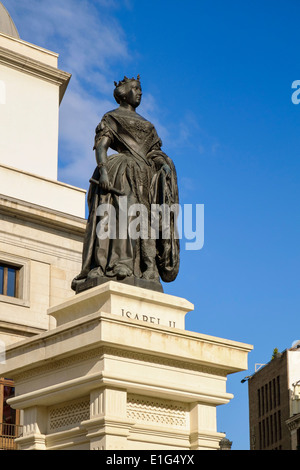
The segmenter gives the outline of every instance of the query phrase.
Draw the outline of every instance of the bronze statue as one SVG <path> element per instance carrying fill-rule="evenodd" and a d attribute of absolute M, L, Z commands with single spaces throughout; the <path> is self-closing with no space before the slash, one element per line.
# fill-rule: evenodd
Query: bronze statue
<path fill-rule="evenodd" d="M 156 290 L 162 291 L 160 278 L 165 282 L 171 282 L 177 277 L 179 266 L 179 239 L 175 236 L 176 228 L 176 216 L 171 212 L 170 225 L 170 234 L 168 238 L 162 237 L 161 228 L 158 237 L 131 237 L 127 229 L 131 222 L 137 219 L 137 214 L 128 211 L 124 219 L 124 200 L 127 208 L 134 207 L 142 207 L 147 209 L 147 229 L 151 224 L 151 207 L 166 205 L 169 207 L 178 204 L 178 192 L 176 171 L 173 162 L 161 149 L 162 143 L 153 125 L 137 113 L 136 108 L 140 105 L 142 94 L 140 76 L 130 79 L 126 78 L 115 84 L 114 95 L 119 107 L 105 114 L 96 129 L 94 148 L 96 157 L 97 166 L 90 181 L 88 196 L 89 217 L 87 223 L 83 249 L 82 271 L 72 282 L 72 289 L 78 292 L 110 280 L 114 280 Z M 116 237 L 97 237 L 97 229 L 99 221 L 104 220 L 103 214 L 99 214 L 99 208 L 112 207 L 116 216 Z M 108 156 L 107 154 L 109 147 L 118 153 Z M 124 220 L 126 220 L 126 227 L 124 236 Z"/>

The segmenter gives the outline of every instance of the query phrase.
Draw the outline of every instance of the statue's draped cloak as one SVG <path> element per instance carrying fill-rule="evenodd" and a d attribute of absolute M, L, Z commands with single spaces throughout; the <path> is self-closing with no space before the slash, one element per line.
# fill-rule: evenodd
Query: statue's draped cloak
<path fill-rule="evenodd" d="M 136 113 L 119 108 L 105 114 L 96 129 L 94 149 L 104 136 L 109 137 L 110 141 L 110 147 L 118 153 L 107 157 L 107 169 L 109 181 L 112 187 L 122 192 L 127 198 L 127 208 L 134 204 L 143 204 L 147 209 L 149 216 L 147 224 L 150 224 L 151 204 L 166 204 L 170 207 L 178 204 L 178 192 L 176 171 L 173 162 L 166 154 L 161 151 L 161 141 L 153 125 Z M 171 211 L 170 236 L 166 239 L 160 238 L 155 240 L 139 238 L 135 240 L 129 237 L 122 239 L 118 238 L 119 228 L 119 223 L 120 196 L 111 192 L 104 194 L 97 184 L 91 183 L 88 194 L 88 203 L 89 213 L 83 247 L 82 272 L 74 279 L 75 283 L 88 277 L 89 273 L 97 271 L 97 275 L 109 277 L 115 277 L 116 266 L 124 265 L 132 275 L 141 278 L 151 259 L 155 258 L 155 269 L 163 281 L 168 282 L 172 281 L 177 277 L 179 266 L 179 241 L 176 235 L 176 218 Z M 97 210 L 100 204 L 111 204 L 115 208 L 117 219 L 117 236 L 114 240 L 108 238 L 100 240 L 96 233 L 97 225 L 100 220 Z M 172 171 L 168 177 L 162 168 L 166 163 Z M 94 172 L 92 178 L 98 181 L 100 176 L 98 166 Z M 133 220 L 129 216 L 128 223 Z"/>

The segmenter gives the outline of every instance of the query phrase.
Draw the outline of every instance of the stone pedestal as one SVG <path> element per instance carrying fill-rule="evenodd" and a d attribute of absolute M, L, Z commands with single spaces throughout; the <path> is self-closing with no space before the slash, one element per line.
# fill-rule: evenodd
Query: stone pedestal
<path fill-rule="evenodd" d="M 15 380 L 16 396 L 10 400 L 11 406 L 24 411 L 24 433 L 17 441 L 21 449 L 62 449 L 127 450 L 131 449 L 174 450 L 218 449 L 224 434 L 217 432 L 216 406 L 228 403 L 233 396 L 226 392 L 226 379 L 229 374 L 247 369 L 247 356 L 252 346 L 245 344 L 187 331 L 183 327 L 185 314 L 194 308 L 192 304 L 181 298 L 113 282 L 109 282 L 84 292 L 57 306 L 47 312 L 56 319 L 57 325 L 54 329 L 13 345 L 6 352 L 6 364 L 1 367 L 0 374 Z"/>

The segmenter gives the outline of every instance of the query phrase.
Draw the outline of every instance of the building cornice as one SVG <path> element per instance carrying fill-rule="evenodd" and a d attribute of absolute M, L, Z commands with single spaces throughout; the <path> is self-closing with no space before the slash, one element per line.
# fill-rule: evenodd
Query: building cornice
<path fill-rule="evenodd" d="M 13 323 L 1 320 L 0 321 L 0 327 L 2 332 L 4 331 L 13 334 L 21 335 L 26 338 L 27 337 L 31 337 L 38 334 L 42 333 L 46 330 L 44 329 L 38 328 L 19 323 Z"/>
<path fill-rule="evenodd" d="M 52 83 L 59 86 L 59 102 L 61 102 L 71 77 L 71 74 L 46 64 L 0 46 L 0 64 L 10 67 L 41 79 Z"/>
<path fill-rule="evenodd" d="M 79 217 L 74 216 L 29 203 L 0 194 L 0 213 L 20 219 L 33 222 L 39 224 L 48 226 L 54 228 L 83 236 L 86 226 L 86 220 Z"/>
<path fill-rule="evenodd" d="M 289 430 L 291 431 L 296 429 L 300 427 L 300 413 L 294 415 L 287 420 L 286 419 L 286 424 Z"/>

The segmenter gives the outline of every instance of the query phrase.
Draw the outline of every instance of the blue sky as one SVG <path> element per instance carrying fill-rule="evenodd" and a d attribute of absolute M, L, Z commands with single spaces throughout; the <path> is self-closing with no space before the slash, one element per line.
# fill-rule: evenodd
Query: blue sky
<path fill-rule="evenodd" d="M 185 317 L 188 330 L 252 344 L 255 348 L 249 355 L 249 370 L 228 377 L 227 391 L 236 397 L 229 404 L 218 408 L 218 431 L 225 432 L 236 450 L 249 448 L 247 384 L 241 384 L 241 378 L 254 372 L 255 364 L 269 362 L 275 347 L 283 351 L 299 338 L 299 269 L 300 261 L 299 244 L 300 106 L 291 102 L 293 80 L 300 80 L 300 34 L 299 25 L 300 5 L 297 0 L 269 1 L 147 0 L 25 0 L 2 0 L 15 22 L 22 39 L 59 53 L 59 67 L 73 75 L 61 106 L 59 150 L 59 180 L 85 188 L 94 166 L 93 142 L 94 130 L 104 113 L 116 106 L 112 96 L 114 80 L 141 74 L 143 100 L 138 112 L 154 122 L 163 142 L 163 149 L 173 160 L 177 168 L 181 204 L 205 204 L 205 243 L 200 251 L 181 251 L 181 269 L 176 281 L 164 286 L 165 292 L 183 297 L 194 303 L 196 310 Z"/>

